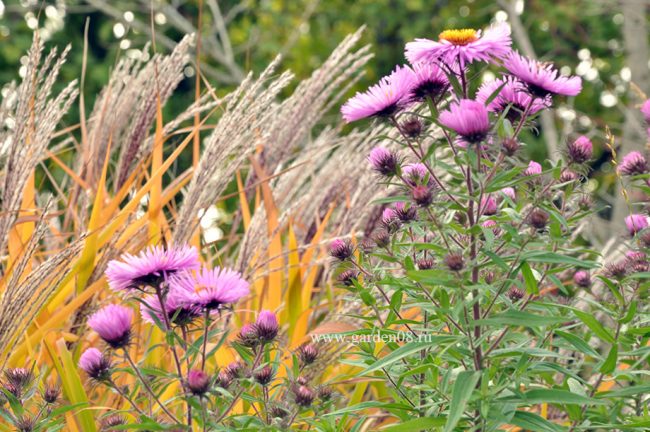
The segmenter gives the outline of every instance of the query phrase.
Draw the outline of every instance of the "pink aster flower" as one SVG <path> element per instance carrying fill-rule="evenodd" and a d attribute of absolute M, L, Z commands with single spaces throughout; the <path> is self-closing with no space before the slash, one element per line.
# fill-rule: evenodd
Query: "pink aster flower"
<path fill-rule="evenodd" d="M 187 388 L 191 393 L 197 396 L 200 396 L 204 394 L 209 390 L 211 382 L 209 375 L 202 371 L 197 369 L 193 369 L 189 371 L 186 382 Z"/>
<path fill-rule="evenodd" d="M 490 127 L 488 112 L 485 106 L 481 103 L 473 100 L 466 99 L 462 99 L 458 102 L 454 102 L 450 105 L 449 109 L 440 113 L 439 118 L 439 122 L 444 126 L 455 131 L 466 143 L 478 143 L 482 141 L 487 137 Z"/>
<path fill-rule="evenodd" d="M 131 335 L 131 326 L 133 315 L 132 309 L 116 304 L 111 304 L 104 307 L 89 317 L 88 324 L 94 331 L 98 333 L 101 338 L 113 348 L 124 348 L 129 342 Z"/>
<path fill-rule="evenodd" d="M 489 62 L 505 57 L 511 50 L 510 27 L 505 24 L 498 24 L 487 29 L 483 32 L 471 29 L 446 30 L 439 34 L 438 41 L 420 38 L 406 44 L 405 55 L 412 64 L 423 62 L 433 63 L 442 62 L 450 65 L 460 61 L 461 68 L 470 63 L 477 61 Z"/>
<path fill-rule="evenodd" d="M 559 71 L 549 64 L 545 64 L 525 57 L 514 51 L 504 58 L 504 66 L 509 72 L 526 85 L 531 94 L 537 97 L 543 98 L 553 94 L 572 96 L 579 94 L 582 88 L 582 83 L 580 78 L 576 76 L 568 77 L 560 75 Z"/>
<path fill-rule="evenodd" d="M 518 121 L 526 110 L 528 108 L 527 116 L 533 115 L 550 105 L 550 101 L 547 97 L 543 99 L 531 97 L 522 83 L 511 77 L 502 79 L 493 80 L 483 84 L 479 89 L 476 95 L 476 100 L 484 104 L 492 97 L 493 99 L 487 105 L 487 109 L 498 114 L 502 113 L 507 109 L 507 117 L 511 122 Z M 494 94 L 498 90 L 498 94 L 494 98 Z M 532 99 L 532 105 L 528 107 Z"/>
<path fill-rule="evenodd" d="M 375 147 L 370 152 L 369 156 L 367 158 L 373 170 L 377 171 L 380 174 L 386 176 L 394 176 L 397 172 L 397 168 L 399 165 L 399 158 L 396 152 L 387 149 L 383 147 Z"/>
<path fill-rule="evenodd" d="M 194 292 L 191 298 L 194 305 L 210 310 L 214 310 L 219 309 L 222 305 L 234 303 L 238 301 L 249 294 L 249 283 L 243 279 L 241 273 L 229 269 L 217 267 L 210 269 L 204 267 L 194 272 L 189 272 L 170 279 L 170 287 L 181 290 L 190 290 Z"/>
<path fill-rule="evenodd" d="M 634 236 L 634 235 L 648 227 L 648 219 L 646 215 L 640 214 L 632 214 L 625 218 L 625 222 L 628 232 L 630 236 Z"/>
<path fill-rule="evenodd" d="M 637 151 L 632 151 L 623 157 L 621 162 L 618 167 L 618 172 L 621 174 L 630 176 L 644 174 L 648 172 L 648 164 L 646 159 L 643 154 Z"/>
<path fill-rule="evenodd" d="M 413 164 L 408 164 L 402 169 L 403 176 L 408 183 L 412 186 L 419 184 L 424 184 L 428 174 L 428 171 L 425 165 L 421 163 L 411 163 Z"/>
<path fill-rule="evenodd" d="M 106 274 L 109 285 L 114 291 L 137 289 L 146 286 L 156 286 L 168 276 L 180 271 L 195 269 L 199 267 L 198 252 L 194 247 L 186 246 L 165 248 L 161 246 L 153 246 L 141 252 L 136 256 L 127 253 L 121 256 L 121 261 L 113 260 L 108 263 Z"/>
<path fill-rule="evenodd" d="M 593 152 L 593 146 L 591 140 L 587 137 L 583 135 L 579 137 L 574 141 L 569 143 L 567 147 L 568 156 L 571 162 L 575 163 L 580 164 L 584 163 L 591 159 Z"/>
<path fill-rule="evenodd" d="M 111 361 L 101 353 L 102 352 L 95 348 L 89 348 L 81 354 L 78 366 L 92 378 L 99 381 L 106 379 L 110 376 Z"/>
<path fill-rule="evenodd" d="M 541 174 L 542 170 L 542 165 L 534 161 L 530 161 L 528 166 L 526 170 L 523 173 L 524 175 L 529 176 L 537 175 Z"/>
<path fill-rule="evenodd" d="M 348 123 L 365 118 L 372 117 L 389 117 L 393 115 L 409 103 L 410 93 L 413 87 L 415 76 L 413 70 L 406 66 L 397 66 L 395 70 L 388 76 L 381 79 L 378 84 L 371 86 L 365 93 L 358 93 L 344 104 L 341 109 L 342 116 Z"/>
<path fill-rule="evenodd" d="M 414 77 L 414 82 L 410 96 L 411 100 L 418 101 L 425 100 L 427 97 L 433 100 L 444 94 L 449 86 L 449 81 L 444 71 L 435 64 L 431 63 L 417 63 L 413 65 Z"/>
<path fill-rule="evenodd" d="M 195 319 L 201 316 L 201 312 L 200 308 L 193 304 L 194 296 L 194 291 L 187 289 L 190 287 L 174 284 L 169 290 L 165 297 L 165 312 L 170 323 L 181 326 L 189 324 Z M 166 322 L 158 296 L 152 294 L 145 297 L 140 305 L 141 318 L 146 322 L 154 325 Z"/>

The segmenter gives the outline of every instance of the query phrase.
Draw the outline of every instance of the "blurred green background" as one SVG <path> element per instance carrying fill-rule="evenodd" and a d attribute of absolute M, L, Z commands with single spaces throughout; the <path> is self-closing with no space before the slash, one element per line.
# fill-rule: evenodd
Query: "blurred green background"
<path fill-rule="evenodd" d="M 604 128 L 609 127 L 617 136 L 623 133 L 626 116 L 625 107 L 632 108 L 643 100 L 629 92 L 634 69 L 626 66 L 624 1 L 490 0 L 437 1 L 417 0 L 263 0 L 259 1 L 215 0 L 67 0 L 49 1 L 27 0 L 0 0 L 0 80 L 3 84 L 19 77 L 24 54 L 30 45 L 33 31 L 38 28 L 49 45 L 63 46 L 70 43 L 73 49 L 63 75 L 64 80 L 78 79 L 81 69 L 85 23 L 89 22 L 88 43 L 89 64 L 84 92 L 91 106 L 94 97 L 105 83 L 112 67 L 120 56 L 148 56 L 142 50 L 151 40 L 151 21 L 155 23 L 158 51 L 165 51 L 186 32 L 195 31 L 202 7 L 201 33 L 203 38 L 202 71 L 221 94 L 231 90 L 248 70 L 261 71 L 279 52 L 284 55 L 283 67 L 293 70 L 299 77 L 305 77 L 318 67 L 345 35 L 363 25 L 367 26 L 363 42 L 372 44 L 375 55 L 356 90 L 362 90 L 403 60 L 403 44 L 416 37 L 434 38 L 445 28 L 473 27 L 482 28 L 496 21 L 507 21 L 519 27 L 539 58 L 556 63 L 564 73 L 579 74 L 584 80 L 584 91 L 574 100 L 558 102 L 553 120 L 559 143 L 576 133 L 585 133 L 602 142 Z M 188 66 L 184 81 L 166 108 L 167 116 L 179 112 L 194 98 L 194 69 Z M 548 156 L 546 144 L 532 134 L 526 137 L 529 154 L 538 159 Z M 605 175 L 612 170 L 603 154 L 604 145 L 596 145 L 600 159 L 595 162 L 597 172 Z M 636 11 L 647 12 L 647 4 L 642 0 L 634 0 Z M 515 35 L 515 45 L 520 47 L 528 42 Z M 74 123 L 78 114 L 74 109 L 66 121 Z M 637 34 L 647 45 L 648 32 Z M 639 29 L 645 29 L 645 12 Z M 635 69 L 649 69 L 647 63 Z M 337 119 L 334 111 L 328 120 Z"/>

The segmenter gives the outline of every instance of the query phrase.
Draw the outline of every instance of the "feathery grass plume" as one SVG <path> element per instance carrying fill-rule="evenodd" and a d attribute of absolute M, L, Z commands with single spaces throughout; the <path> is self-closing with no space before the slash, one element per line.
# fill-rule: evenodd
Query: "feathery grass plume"
<path fill-rule="evenodd" d="M 275 79 L 272 76 L 280 60 L 278 56 L 256 80 L 251 73 L 225 103 L 225 110 L 212 133 L 205 140 L 204 149 L 189 186 L 177 219 L 174 234 L 174 243 L 184 243 L 189 240 L 196 228 L 196 220 L 199 210 L 215 200 L 232 180 L 235 172 L 253 151 L 258 143 L 265 139 L 264 134 L 265 126 L 275 118 L 277 111 L 274 101 L 280 91 L 288 85 L 293 76 L 290 72 L 285 72 Z"/>
<path fill-rule="evenodd" d="M 77 96 L 76 81 L 72 81 L 59 93 L 52 98 L 53 87 L 69 50 L 69 46 L 59 55 L 56 49 L 52 49 L 42 62 L 43 47 L 38 35 L 35 35 L 33 44 L 27 55 L 25 78 L 3 101 L 2 114 L 6 120 L 11 119 L 12 127 L 0 131 L 0 142 L 6 148 L 5 157 L 0 172 L 0 254 L 2 254 L 7 243 L 9 231 L 19 216 L 24 189 L 29 177 L 41 159 L 52 137 L 54 130 Z"/>
<path fill-rule="evenodd" d="M 189 60 L 188 51 L 194 39 L 194 35 L 188 35 L 183 38 L 168 56 L 164 56 L 157 54 L 141 69 L 130 83 L 124 98 L 132 107 L 120 107 L 129 115 L 127 119 L 129 126 L 122 130 L 123 136 L 113 136 L 113 142 L 121 143 L 120 156 L 118 164 L 116 188 L 122 187 L 128 176 L 134 159 L 144 151 L 143 147 L 150 128 L 156 116 L 157 102 L 162 107 L 183 77 L 183 69 Z M 107 131 L 112 131 L 109 123 Z"/>
<path fill-rule="evenodd" d="M 74 263 L 74 259 L 82 250 L 84 239 L 82 238 L 73 242 L 53 255 L 35 268 L 19 283 L 7 286 L 0 296 L 0 349 L 0 367 L 4 366 L 8 356 L 19 339 L 30 325 L 45 303 L 56 290 L 62 280 L 71 269 Z"/>

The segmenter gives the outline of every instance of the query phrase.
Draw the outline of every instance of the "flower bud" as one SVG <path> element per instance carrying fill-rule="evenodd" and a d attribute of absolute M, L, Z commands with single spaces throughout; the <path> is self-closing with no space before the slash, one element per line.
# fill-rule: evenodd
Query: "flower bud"
<path fill-rule="evenodd" d="M 315 397 L 314 391 L 304 385 L 301 385 L 294 389 L 294 393 L 295 399 L 296 404 L 302 407 L 307 407 L 311 405 Z"/>
<path fill-rule="evenodd" d="M 501 193 L 505 196 L 509 198 L 514 202 L 515 200 L 516 202 L 516 193 L 513 187 L 506 187 L 502 189 L 501 188 Z"/>
<path fill-rule="evenodd" d="M 103 431 L 108 430 L 112 430 L 112 428 L 126 424 L 127 422 L 125 418 L 119 415 L 110 415 L 101 420 L 101 430 Z"/>
<path fill-rule="evenodd" d="M 257 333 L 258 338 L 264 343 L 268 343 L 274 340 L 279 332 L 279 326 L 276 314 L 268 310 L 263 310 L 259 315 L 256 321 L 255 326 Z"/>
<path fill-rule="evenodd" d="M 604 274 L 609 278 L 622 279 L 626 276 L 627 272 L 627 263 L 624 261 L 617 262 L 611 263 L 605 265 Z"/>
<path fill-rule="evenodd" d="M 430 187 L 423 185 L 419 185 L 414 187 L 411 191 L 411 195 L 413 200 L 418 206 L 423 207 L 427 207 L 433 203 L 433 193 Z"/>
<path fill-rule="evenodd" d="M 458 253 L 451 253 L 445 257 L 444 261 L 448 268 L 453 271 L 461 271 L 464 267 L 464 260 L 462 254 Z"/>
<path fill-rule="evenodd" d="M 422 132 L 424 126 L 423 126 L 422 122 L 419 118 L 415 116 L 411 116 L 403 122 L 400 126 L 401 131 L 410 138 L 417 138 Z"/>
<path fill-rule="evenodd" d="M 480 214 L 489 216 L 493 215 L 497 213 L 498 208 L 496 200 L 492 195 L 486 195 L 481 198 L 480 205 Z"/>
<path fill-rule="evenodd" d="M 14 425 L 18 432 L 31 432 L 35 430 L 37 419 L 26 415 L 16 418 Z"/>
<path fill-rule="evenodd" d="M 324 402 L 328 401 L 331 399 L 333 392 L 332 388 L 328 386 L 319 386 L 317 390 L 317 395 L 320 400 Z"/>
<path fill-rule="evenodd" d="M 542 165 L 534 161 L 530 161 L 528 166 L 526 170 L 522 173 L 526 176 L 530 176 L 537 175 L 541 174 L 542 170 Z"/>
<path fill-rule="evenodd" d="M 591 278 L 588 271 L 583 270 L 579 270 L 574 274 L 573 279 L 574 283 L 578 286 L 584 288 L 589 288 L 591 285 Z"/>
<path fill-rule="evenodd" d="M 633 237 L 638 233 L 648 227 L 648 219 L 646 215 L 638 214 L 631 214 L 625 218 L 625 222 L 629 235 Z"/>
<path fill-rule="evenodd" d="M 559 180 L 560 183 L 565 183 L 574 181 L 578 179 L 578 175 L 574 172 L 568 169 L 564 169 L 561 174 Z"/>
<path fill-rule="evenodd" d="M 358 278 L 359 273 L 357 271 L 353 270 L 347 270 L 343 272 L 337 277 L 338 282 L 345 286 L 350 286 L 354 285 L 354 281 Z"/>
<path fill-rule="evenodd" d="M 390 243 L 390 235 L 387 231 L 381 230 L 378 231 L 373 234 L 373 239 L 377 245 L 377 246 L 382 247 L 387 247 Z"/>
<path fill-rule="evenodd" d="M 487 271 L 483 273 L 483 278 L 485 283 L 489 285 L 493 283 L 495 279 L 495 275 L 494 272 L 490 271 Z"/>
<path fill-rule="evenodd" d="M 394 233 L 398 230 L 401 225 L 401 222 L 398 215 L 396 210 L 389 207 L 383 210 L 382 217 L 382 222 L 386 228 L 388 232 Z"/>
<path fill-rule="evenodd" d="M 420 270 L 425 270 L 432 269 L 434 266 L 434 260 L 430 258 L 422 258 L 417 261 L 417 268 Z"/>
<path fill-rule="evenodd" d="M 257 335 L 257 330 L 253 324 L 244 324 L 241 328 L 238 335 L 238 342 L 242 345 L 250 348 L 256 346 L 259 341 Z"/>
<path fill-rule="evenodd" d="M 402 202 L 396 203 L 395 210 L 397 216 L 401 222 L 406 223 L 417 220 L 417 210 L 412 206 L 407 206 Z"/>
<path fill-rule="evenodd" d="M 96 348 L 88 348 L 81 356 L 79 360 L 79 367 L 87 373 L 89 377 L 97 381 L 104 381 L 110 378 L 111 361 Z"/>
<path fill-rule="evenodd" d="M 549 219 L 549 215 L 544 211 L 540 209 L 535 209 L 531 211 L 528 217 L 528 224 L 538 230 L 544 229 L 548 223 Z"/>
<path fill-rule="evenodd" d="M 285 408 L 278 405 L 274 405 L 270 408 L 269 413 L 272 418 L 277 418 L 282 419 L 286 418 L 289 414 L 289 411 Z"/>
<path fill-rule="evenodd" d="M 513 156 L 518 150 L 520 146 L 516 139 L 514 138 L 508 137 L 503 140 L 502 145 L 502 150 L 505 155 L 509 156 Z"/>
<path fill-rule="evenodd" d="M 398 155 L 394 152 L 382 147 L 374 147 L 371 151 L 368 157 L 368 160 L 373 170 L 374 170 L 384 176 L 392 176 L 396 174 L 399 163 Z"/>
<path fill-rule="evenodd" d="M 644 155 L 637 151 L 633 151 L 624 156 L 617 169 L 620 174 L 630 176 L 644 174 L 648 172 L 648 164 L 646 159 Z"/>
<path fill-rule="evenodd" d="M 224 389 L 226 389 L 232 384 L 233 378 L 231 374 L 229 373 L 227 369 L 225 369 L 220 371 L 217 377 L 216 384 L 220 387 Z"/>
<path fill-rule="evenodd" d="M 330 243 L 329 250 L 331 256 L 341 261 L 345 261 L 351 257 L 353 253 L 353 248 L 350 242 L 346 240 L 340 239 L 335 239 Z"/>
<path fill-rule="evenodd" d="M 311 364 L 317 359 L 319 352 L 318 348 L 313 344 L 306 344 L 299 347 L 297 354 L 301 362 L 305 365 Z"/>
<path fill-rule="evenodd" d="M 234 379 L 242 377 L 244 368 L 242 363 L 239 361 L 233 361 L 225 368 L 225 372 L 229 375 L 231 379 Z"/>
<path fill-rule="evenodd" d="M 200 396 L 204 395 L 208 391 L 210 387 L 210 379 L 208 375 L 204 372 L 200 370 L 194 369 L 188 373 L 187 380 L 187 388 L 193 395 Z"/>
<path fill-rule="evenodd" d="M 30 370 L 23 368 L 11 368 L 4 371 L 5 379 L 4 386 L 6 390 L 13 394 L 16 398 L 20 399 L 31 382 L 33 378 L 33 374 Z"/>
<path fill-rule="evenodd" d="M 515 302 L 521 300 L 524 296 L 524 292 L 518 288 L 512 287 L 508 292 L 508 298 L 513 302 Z"/>
<path fill-rule="evenodd" d="M 55 385 L 46 385 L 44 390 L 43 393 L 43 400 L 48 404 L 54 404 L 57 400 L 59 397 L 61 390 L 59 386 Z"/>
<path fill-rule="evenodd" d="M 274 376 L 274 370 L 269 366 L 267 365 L 262 368 L 258 370 L 256 370 L 253 374 L 255 381 L 259 383 L 260 385 L 264 386 L 270 383 Z"/>
<path fill-rule="evenodd" d="M 574 141 L 568 144 L 567 148 L 568 150 L 568 156 L 570 161 L 577 164 L 582 164 L 586 162 L 592 158 L 593 150 L 592 142 L 585 136 L 580 136 Z"/>

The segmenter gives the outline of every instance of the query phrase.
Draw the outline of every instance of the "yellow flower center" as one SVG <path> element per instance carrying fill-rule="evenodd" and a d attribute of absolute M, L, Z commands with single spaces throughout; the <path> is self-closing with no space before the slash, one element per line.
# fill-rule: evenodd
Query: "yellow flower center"
<path fill-rule="evenodd" d="M 445 30 L 439 34 L 439 40 L 445 40 L 455 45 L 463 46 L 475 41 L 478 40 L 477 31 L 473 29 L 454 29 L 450 30 Z"/>

